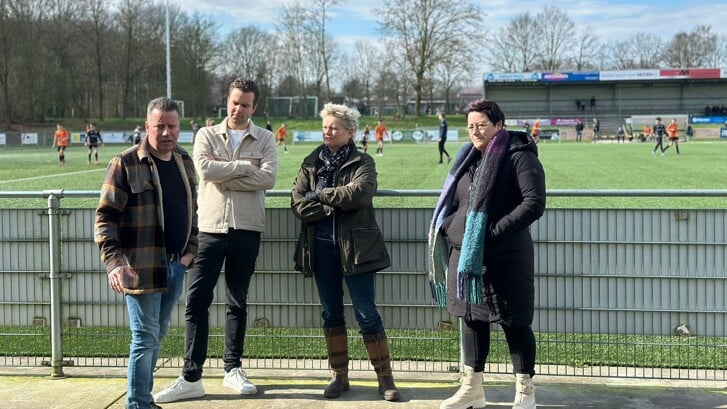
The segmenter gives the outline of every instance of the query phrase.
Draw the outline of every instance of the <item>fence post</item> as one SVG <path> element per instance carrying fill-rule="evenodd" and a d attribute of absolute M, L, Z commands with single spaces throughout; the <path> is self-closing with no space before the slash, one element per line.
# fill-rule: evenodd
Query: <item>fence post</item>
<path fill-rule="evenodd" d="M 48 200 L 49 230 L 49 249 L 50 269 L 49 273 L 51 300 L 50 306 L 51 310 L 51 371 L 50 376 L 53 378 L 59 378 L 64 377 L 63 368 L 62 325 L 62 313 L 61 274 L 60 270 L 61 262 L 60 213 L 60 200 L 63 196 L 63 190 L 48 190 L 43 192 L 43 196 L 47 196 Z"/>

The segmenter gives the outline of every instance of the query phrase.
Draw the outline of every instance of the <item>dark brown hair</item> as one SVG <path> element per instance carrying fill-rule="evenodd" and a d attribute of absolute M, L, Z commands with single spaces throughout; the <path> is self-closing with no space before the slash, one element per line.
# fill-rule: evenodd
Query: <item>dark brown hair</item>
<path fill-rule="evenodd" d="M 484 113 L 493 124 L 498 124 L 496 123 L 501 122 L 504 127 L 505 121 L 505 116 L 504 114 L 496 102 L 483 99 L 473 101 L 468 104 L 468 109 L 467 113 L 474 112 L 480 112 Z"/>

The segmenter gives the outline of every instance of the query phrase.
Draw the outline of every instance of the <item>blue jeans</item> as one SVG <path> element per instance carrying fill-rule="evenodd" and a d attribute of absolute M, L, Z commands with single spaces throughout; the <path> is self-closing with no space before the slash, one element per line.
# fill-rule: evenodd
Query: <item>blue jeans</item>
<path fill-rule="evenodd" d="M 148 409 L 153 399 L 151 392 L 153 388 L 153 372 L 160 352 L 161 342 L 163 338 L 167 333 L 172 311 L 183 290 L 186 268 L 177 261 L 169 263 L 167 271 L 168 277 L 168 292 L 138 295 L 126 294 L 125 299 L 129 316 L 131 333 L 132 334 L 127 375 L 127 392 L 126 409 Z"/>
<path fill-rule="evenodd" d="M 360 333 L 364 335 L 374 335 L 384 331 L 382 320 L 376 308 L 375 301 L 375 272 L 370 272 L 344 276 L 340 264 L 340 255 L 338 247 L 333 242 L 322 240 L 315 240 L 314 257 L 314 276 L 323 310 L 322 314 L 324 328 L 334 328 L 346 325 L 344 313 L 343 294 L 343 281 L 345 280 L 353 305 L 354 315 L 360 327 Z"/>

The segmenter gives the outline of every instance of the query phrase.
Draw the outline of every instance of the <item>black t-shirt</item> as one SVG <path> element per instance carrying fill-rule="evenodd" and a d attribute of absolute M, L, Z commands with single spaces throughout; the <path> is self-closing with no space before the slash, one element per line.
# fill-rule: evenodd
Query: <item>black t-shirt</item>
<path fill-rule="evenodd" d="M 187 194 L 185 186 L 179 170 L 174 160 L 164 161 L 154 156 L 154 162 L 157 167 L 162 189 L 164 218 L 165 246 L 168 253 L 181 253 L 186 242 L 187 236 L 188 217 L 186 196 Z"/>
<path fill-rule="evenodd" d="M 91 130 L 87 131 L 87 137 L 88 145 L 94 146 L 97 145 L 102 140 L 100 134 L 97 130 Z"/>

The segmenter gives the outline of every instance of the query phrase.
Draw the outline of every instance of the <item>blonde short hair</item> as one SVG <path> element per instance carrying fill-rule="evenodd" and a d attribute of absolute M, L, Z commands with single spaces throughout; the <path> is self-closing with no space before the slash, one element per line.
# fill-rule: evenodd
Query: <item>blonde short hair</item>
<path fill-rule="evenodd" d="M 360 117 L 360 113 L 356 109 L 340 104 L 326 103 L 320 113 L 320 117 L 323 119 L 329 116 L 333 116 L 342 119 L 346 128 L 353 131 L 357 130 L 359 124 L 358 119 Z"/>

